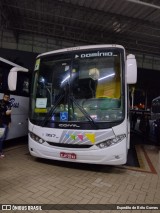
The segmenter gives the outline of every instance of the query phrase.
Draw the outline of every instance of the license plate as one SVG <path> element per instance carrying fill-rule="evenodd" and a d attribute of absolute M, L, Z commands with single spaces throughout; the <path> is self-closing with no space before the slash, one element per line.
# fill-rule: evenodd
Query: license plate
<path fill-rule="evenodd" d="M 72 153 L 68 153 L 62 152 L 60 154 L 61 159 L 62 158 L 75 159 L 76 159 L 76 154 Z"/>

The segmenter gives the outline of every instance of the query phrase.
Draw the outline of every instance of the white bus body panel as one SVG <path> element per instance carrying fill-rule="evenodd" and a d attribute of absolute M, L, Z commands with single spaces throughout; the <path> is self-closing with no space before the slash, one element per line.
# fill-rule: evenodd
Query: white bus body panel
<path fill-rule="evenodd" d="M 72 162 L 86 163 L 97 164 L 118 165 L 125 164 L 127 160 L 127 139 L 126 137 L 120 142 L 112 146 L 105 148 L 101 149 L 99 148 L 95 145 L 98 141 L 98 144 L 100 142 L 98 138 L 99 138 L 98 133 L 99 133 L 104 136 L 103 140 L 101 136 L 101 141 L 102 141 L 106 140 L 115 136 L 115 131 L 117 135 L 118 134 L 125 134 L 127 133 L 123 131 L 127 129 L 123 126 L 126 126 L 126 121 L 123 122 L 123 123 L 115 127 L 109 129 L 103 130 L 68 130 L 78 134 L 79 132 L 88 133 L 90 132 L 95 134 L 97 139 L 94 145 L 89 148 L 69 148 L 49 145 L 47 142 L 40 144 L 32 139 L 29 134 L 29 150 L 31 155 L 37 157 L 48 159 L 65 161 Z M 41 127 L 34 125 L 29 122 L 29 130 L 43 139 L 51 142 L 53 141 L 58 143 L 59 138 L 60 139 L 61 135 L 63 135 L 63 131 L 66 131 L 66 129 L 61 129 Z M 60 155 L 61 152 L 70 153 L 70 154 L 74 153 L 77 157 L 76 159 L 61 158 Z M 54 140 L 51 138 L 46 138 L 46 133 L 53 134 L 57 136 L 54 136 Z M 59 141 L 60 144 L 62 142 L 60 141 Z M 107 138 L 107 134 L 109 137 Z"/>

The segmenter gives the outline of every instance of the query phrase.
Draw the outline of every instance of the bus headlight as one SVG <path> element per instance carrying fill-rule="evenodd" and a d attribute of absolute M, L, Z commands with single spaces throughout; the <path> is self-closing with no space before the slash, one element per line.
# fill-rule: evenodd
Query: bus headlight
<path fill-rule="evenodd" d="M 32 132 L 29 132 L 31 138 L 35 141 L 41 144 L 45 142 L 45 140 L 44 140 Z"/>
<path fill-rule="evenodd" d="M 114 138 L 106 140 L 106 141 L 101 142 L 95 145 L 98 147 L 102 149 L 103 148 L 109 147 L 113 145 L 118 143 L 123 140 L 126 136 L 125 134 L 121 134 L 123 135 L 119 135 Z"/>

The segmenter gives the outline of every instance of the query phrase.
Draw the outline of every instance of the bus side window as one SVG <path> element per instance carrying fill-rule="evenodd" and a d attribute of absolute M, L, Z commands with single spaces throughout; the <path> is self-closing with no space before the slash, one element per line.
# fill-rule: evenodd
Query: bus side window
<path fill-rule="evenodd" d="M 11 67 L 6 65 L 5 67 L 1 62 L 0 64 L 0 92 L 2 92 L 2 93 L 7 90 L 8 90 L 8 75 L 9 71 L 8 71 L 10 68 Z"/>
<path fill-rule="evenodd" d="M 29 75 L 28 73 L 18 72 L 17 81 L 17 92 L 16 90 L 17 95 L 24 96 L 29 96 L 29 90 L 30 82 Z"/>
<path fill-rule="evenodd" d="M 23 84 L 22 91 L 28 94 L 29 92 L 29 78 L 26 77 L 23 82 Z"/>

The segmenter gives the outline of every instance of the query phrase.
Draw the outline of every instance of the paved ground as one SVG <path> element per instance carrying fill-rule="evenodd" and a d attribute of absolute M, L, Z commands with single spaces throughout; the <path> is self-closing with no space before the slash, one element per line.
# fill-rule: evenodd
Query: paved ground
<path fill-rule="evenodd" d="M 160 161 L 158 148 L 151 145 L 137 145 L 136 148 L 141 168 L 132 167 L 125 166 L 121 167 L 107 166 L 102 166 L 79 164 L 74 164 L 45 160 L 39 160 L 30 156 L 28 150 L 26 142 L 25 144 L 20 144 L 13 147 L 9 147 L 5 149 L 6 158 L 0 160 L 0 203 L 3 204 L 78 204 L 125 204 L 123 205 L 132 204 L 160 204 Z M 136 213 L 143 212 L 160 212 L 160 211 L 150 210 L 128 210 L 124 211 L 108 210 L 103 211 L 101 210 L 83 210 L 64 210 L 51 210 L 50 212 L 85 212 L 83 213 L 92 212 L 123 212 L 127 213 L 132 212 Z M 14 212 L 22 212 L 20 211 L 11 211 Z M 43 212 L 49 212 L 47 210 Z M 26 211 L 29 212 L 34 212 L 32 211 Z M 34 211 L 38 212 L 42 211 Z"/>

